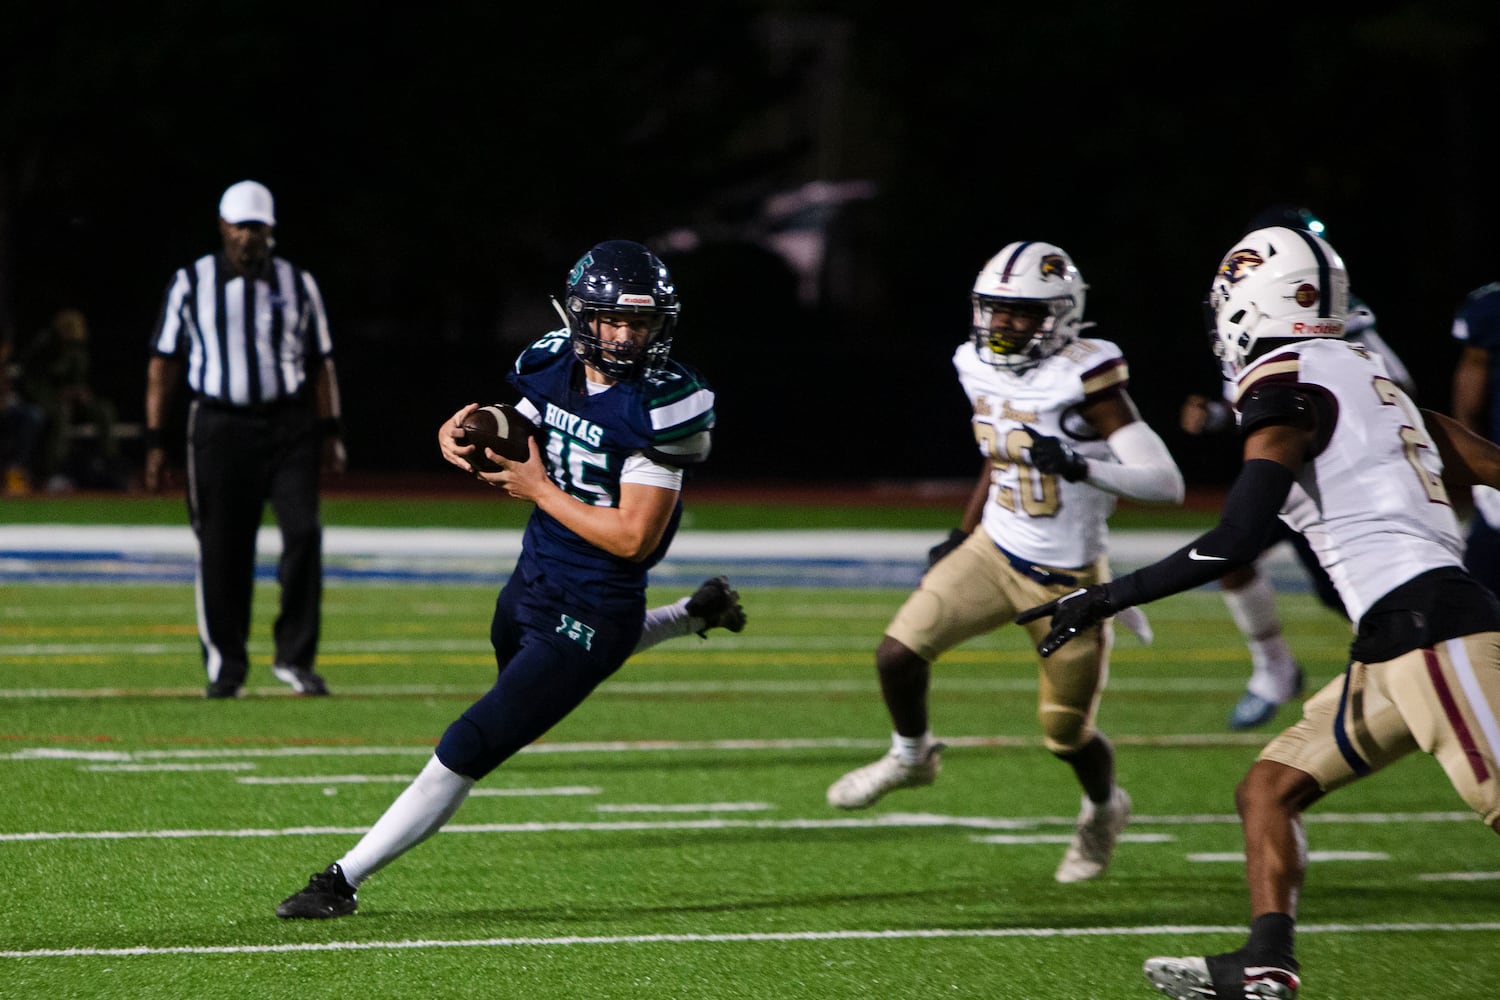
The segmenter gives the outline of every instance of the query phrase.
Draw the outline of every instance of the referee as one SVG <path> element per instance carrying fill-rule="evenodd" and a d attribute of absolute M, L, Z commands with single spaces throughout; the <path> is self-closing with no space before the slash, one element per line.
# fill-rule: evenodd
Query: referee
<path fill-rule="evenodd" d="M 340 435 L 340 402 L 329 331 L 321 295 L 312 275 L 273 254 L 274 198 L 265 186 L 247 179 L 229 187 L 220 199 L 218 224 L 224 250 L 203 256 L 172 275 L 150 347 L 145 406 L 145 488 L 152 493 L 161 489 L 165 459 L 162 436 L 174 395 L 185 374 L 192 397 L 187 416 L 186 497 L 190 521 L 197 540 L 196 609 L 209 698 L 236 698 L 246 682 L 257 535 L 266 502 L 272 506 L 282 537 L 279 613 L 274 626 L 274 676 L 302 695 L 328 695 L 326 683 L 313 669 L 319 635 L 322 581 L 319 471 L 342 474 L 347 461 Z"/>

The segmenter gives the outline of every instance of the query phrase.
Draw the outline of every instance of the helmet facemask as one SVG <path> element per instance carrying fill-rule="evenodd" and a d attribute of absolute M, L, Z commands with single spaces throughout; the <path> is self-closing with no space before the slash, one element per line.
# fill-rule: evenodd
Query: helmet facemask
<path fill-rule="evenodd" d="M 665 364 L 669 357 L 676 318 L 675 310 L 669 313 L 650 307 L 611 306 L 599 307 L 570 295 L 565 306 L 561 311 L 567 322 L 575 354 L 588 366 L 617 381 L 633 381 L 654 376 Z M 598 332 L 601 316 L 644 317 L 650 326 L 646 342 L 606 339 Z"/>
<path fill-rule="evenodd" d="M 975 347 L 981 358 L 992 366 L 1018 372 L 1027 370 L 1054 353 L 1073 336 L 1063 333 L 1063 323 L 1075 307 L 1072 298 L 1043 299 L 1005 298 L 976 294 L 972 294 L 973 315 L 971 335 Z M 1019 331 L 1007 324 L 995 325 L 996 314 L 1009 313 L 1033 325 L 1029 331 Z"/>

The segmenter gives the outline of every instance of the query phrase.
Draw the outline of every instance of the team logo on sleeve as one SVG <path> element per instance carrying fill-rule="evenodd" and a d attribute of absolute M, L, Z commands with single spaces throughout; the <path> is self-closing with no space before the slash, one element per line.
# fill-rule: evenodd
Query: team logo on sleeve
<path fill-rule="evenodd" d="M 1235 251 L 1227 257 L 1221 266 L 1221 274 L 1231 284 L 1248 277 L 1250 273 L 1265 263 L 1264 259 L 1258 251 L 1248 248 Z"/>

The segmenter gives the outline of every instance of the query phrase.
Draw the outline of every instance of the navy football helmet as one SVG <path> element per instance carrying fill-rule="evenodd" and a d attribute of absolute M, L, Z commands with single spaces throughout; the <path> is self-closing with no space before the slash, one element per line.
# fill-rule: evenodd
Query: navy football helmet
<path fill-rule="evenodd" d="M 654 375 L 667 361 L 680 308 L 675 286 L 665 265 L 646 246 L 627 240 L 609 240 L 592 247 L 573 267 L 569 276 L 563 305 L 559 309 L 567 324 L 575 354 L 587 365 L 614 379 L 627 382 Z M 645 318 L 650 334 L 643 345 L 606 341 L 597 334 L 596 321 L 601 314 Z"/>

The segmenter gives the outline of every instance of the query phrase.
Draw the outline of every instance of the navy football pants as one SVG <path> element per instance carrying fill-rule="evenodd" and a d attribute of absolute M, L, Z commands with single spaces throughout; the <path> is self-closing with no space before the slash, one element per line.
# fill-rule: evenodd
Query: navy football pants
<path fill-rule="evenodd" d="M 442 765 L 457 773 L 479 780 L 563 719 L 624 662 L 639 641 L 645 613 L 644 589 L 585 604 L 577 596 L 590 588 L 553 586 L 525 551 L 515 571 L 498 596 L 490 633 L 499 669 L 495 685 L 447 728 L 435 752 Z"/>

